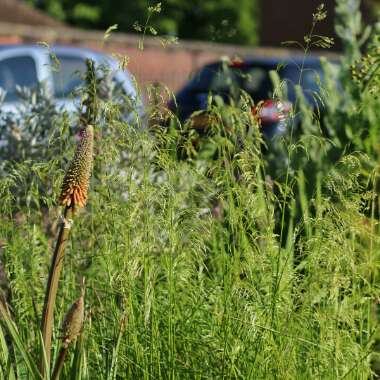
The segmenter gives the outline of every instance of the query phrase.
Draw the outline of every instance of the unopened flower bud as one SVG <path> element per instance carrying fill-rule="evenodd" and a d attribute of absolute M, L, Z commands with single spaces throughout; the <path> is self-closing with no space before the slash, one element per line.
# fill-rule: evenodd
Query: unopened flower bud
<path fill-rule="evenodd" d="M 74 302 L 65 316 L 62 325 L 62 334 L 63 344 L 67 347 L 71 342 L 75 340 L 82 331 L 83 327 L 84 319 L 84 296 L 82 295 L 78 300 Z"/>

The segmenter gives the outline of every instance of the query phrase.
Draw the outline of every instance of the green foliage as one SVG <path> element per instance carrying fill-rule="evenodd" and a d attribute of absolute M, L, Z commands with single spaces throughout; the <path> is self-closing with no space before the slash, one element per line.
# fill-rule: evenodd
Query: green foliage
<path fill-rule="evenodd" d="M 136 32 L 136 25 L 144 25 L 148 14 L 155 10 L 153 13 L 159 13 L 159 17 L 152 17 L 150 24 L 151 28 L 161 35 L 177 36 L 178 38 L 236 43 L 251 45 L 257 44 L 258 8 L 256 0 L 211 0 L 205 1 L 167 0 L 157 3 L 145 0 L 137 1 L 97 0 L 76 2 L 76 0 L 51 0 L 44 2 L 33 0 L 32 3 L 36 6 L 47 11 L 53 16 L 77 26 L 101 29 L 106 29 L 109 25 L 118 24 L 120 31 L 129 32 Z"/>
<path fill-rule="evenodd" d="M 101 15 L 101 11 L 99 7 L 88 5 L 90 4 L 77 3 L 74 7 L 72 13 L 72 15 L 73 19 L 78 20 L 78 23 L 85 23 L 94 24 L 100 19 Z"/>

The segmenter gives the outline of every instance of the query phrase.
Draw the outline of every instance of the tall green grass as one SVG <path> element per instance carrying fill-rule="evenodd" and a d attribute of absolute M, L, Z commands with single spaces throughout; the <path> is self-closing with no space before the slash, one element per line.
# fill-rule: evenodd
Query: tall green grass
<path fill-rule="evenodd" d="M 249 101 L 243 98 L 239 106 L 210 105 L 210 133 L 206 139 L 183 126 L 179 129 L 161 128 L 159 121 L 168 114 L 153 105 L 151 129 L 140 128 L 125 122 L 118 111 L 120 104 L 117 98 L 98 99 L 100 118 L 96 124 L 95 163 L 88 205 L 79 215 L 71 232 L 58 291 L 55 320 L 60 322 L 69 306 L 81 294 L 81 277 L 86 277 L 85 321 L 83 334 L 67 355 L 61 378 L 68 379 L 373 379 L 378 368 L 379 321 L 378 317 L 379 207 L 377 192 L 379 107 L 363 80 L 355 81 L 352 76 L 351 64 L 360 65 L 357 40 L 349 40 L 340 71 L 341 88 L 337 87 L 330 65 L 326 61 L 325 105 L 326 113 L 323 120 L 318 119 L 300 93 L 289 135 L 277 141 L 264 153 L 260 127 L 250 112 Z M 0 166 L 0 239 L 8 286 L 9 317 L 0 321 L 0 378 L 37 379 L 37 365 L 41 351 L 40 320 L 49 265 L 59 215 L 57 200 L 67 160 L 71 158 L 75 146 L 68 116 L 42 107 L 35 114 L 33 108 L 15 118 L 22 128 L 21 142 L 44 121 L 47 128 L 36 134 L 36 143 L 42 153 L 15 150 L 11 159 L 4 159 Z M 348 1 L 340 0 L 341 32 L 351 22 Z M 52 364 L 60 353 L 59 322 L 54 324 Z M 13 125 L 2 118 L 2 132 L 12 136 Z"/>

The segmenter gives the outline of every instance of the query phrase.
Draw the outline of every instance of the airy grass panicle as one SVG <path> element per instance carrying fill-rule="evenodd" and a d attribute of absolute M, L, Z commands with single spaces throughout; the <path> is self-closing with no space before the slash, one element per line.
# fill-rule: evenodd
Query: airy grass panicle
<path fill-rule="evenodd" d="M 90 179 L 93 157 L 93 149 L 94 133 L 92 125 L 87 125 L 81 132 L 79 142 L 73 159 L 65 175 L 62 186 L 59 202 L 63 205 L 72 208 L 74 212 L 77 207 L 83 208 L 86 204 L 88 196 L 89 179 Z"/>

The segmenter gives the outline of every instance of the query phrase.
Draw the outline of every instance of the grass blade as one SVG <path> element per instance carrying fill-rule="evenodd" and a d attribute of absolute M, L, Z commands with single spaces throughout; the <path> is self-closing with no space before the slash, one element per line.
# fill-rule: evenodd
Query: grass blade
<path fill-rule="evenodd" d="M 11 337 L 13 343 L 21 355 L 26 366 L 33 379 L 38 379 L 38 380 L 42 378 L 40 373 L 33 359 L 27 350 L 25 345 L 22 340 L 18 332 L 17 328 L 15 324 L 11 319 L 7 310 L 4 304 L 0 301 L 0 314 L 7 328 L 8 332 Z"/>

